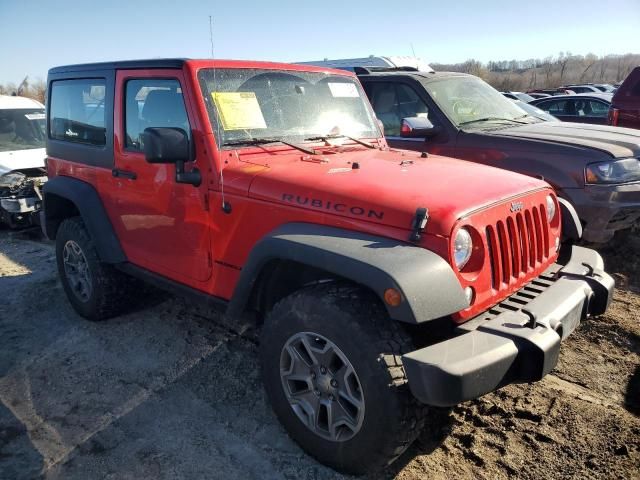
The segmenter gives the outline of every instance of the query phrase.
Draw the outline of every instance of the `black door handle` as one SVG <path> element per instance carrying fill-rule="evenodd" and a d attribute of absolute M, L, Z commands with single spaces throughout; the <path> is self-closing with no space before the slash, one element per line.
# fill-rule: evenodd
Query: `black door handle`
<path fill-rule="evenodd" d="M 113 168 L 115 169 L 112 169 L 112 176 L 118 178 L 126 178 L 132 180 L 136 180 L 137 176 L 136 172 L 132 172 L 118 169 Z"/>

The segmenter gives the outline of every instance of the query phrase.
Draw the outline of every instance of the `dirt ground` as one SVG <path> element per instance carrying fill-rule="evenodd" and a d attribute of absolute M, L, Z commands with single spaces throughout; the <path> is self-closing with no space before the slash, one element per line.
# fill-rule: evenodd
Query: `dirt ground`
<path fill-rule="evenodd" d="M 155 479 L 200 478 L 321 479 L 344 478 L 305 455 L 280 427 L 266 402 L 259 376 L 256 330 L 226 324 L 219 314 L 201 311 L 182 300 L 159 293 L 150 296 L 132 313 L 100 324 L 80 319 L 69 306 L 56 276 L 54 252 L 51 244 L 0 230 L 0 479 L 56 478 L 65 479 Z M 575 478 L 640 479 L 640 239 L 636 235 L 617 248 L 603 251 L 609 272 L 614 272 L 619 288 L 607 315 L 585 321 L 564 344 L 556 371 L 537 384 L 512 386 L 449 410 L 434 410 L 432 421 L 414 446 L 377 478 L 418 479 Z"/>

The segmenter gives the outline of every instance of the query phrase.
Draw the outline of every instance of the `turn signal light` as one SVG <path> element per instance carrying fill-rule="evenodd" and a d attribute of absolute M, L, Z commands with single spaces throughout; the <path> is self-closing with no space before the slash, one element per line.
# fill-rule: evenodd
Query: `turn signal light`
<path fill-rule="evenodd" d="M 391 306 L 395 307 L 399 306 L 402 301 L 402 297 L 401 293 L 397 290 L 392 288 L 390 288 L 384 291 L 384 299 L 387 304 Z"/>
<path fill-rule="evenodd" d="M 587 183 L 597 183 L 599 179 L 598 178 L 591 170 L 592 169 L 587 168 L 586 171 L 586 175 L 585 175 Z"/>

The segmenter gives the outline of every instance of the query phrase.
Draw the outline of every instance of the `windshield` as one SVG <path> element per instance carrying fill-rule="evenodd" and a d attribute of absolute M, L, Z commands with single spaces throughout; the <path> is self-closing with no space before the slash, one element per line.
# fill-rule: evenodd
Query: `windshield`
<path fill-rule="evenodd" d="M 0 152 L 12 151 L 39 148 L 45 148 L 45 113 L 44 109 L 0 109 Z"/>
<path fill-rule="evenodd" d="M 483 126 L 484 122 L 519 120 L 513 124 L 520 122 L 528 114 L 511 100 L 477 77 L 461 77 L 447 78 L 440 80 L 425 82 L 424 86 L 429 94 L 456 126 Z"/>
<path fill-rule="evenodd" d="M 370 107 L 358 82 L 354 78 L 323 73 L 257 69 L 215 69 L 204 69 L 199 72 L 200 84 L 214 132 L 219 146 L 233 146 L 244 140 L 259 139 L 303 141 L 312 137 L 342 135 L 358 138 L 378 138 L 380 134 Z"/>

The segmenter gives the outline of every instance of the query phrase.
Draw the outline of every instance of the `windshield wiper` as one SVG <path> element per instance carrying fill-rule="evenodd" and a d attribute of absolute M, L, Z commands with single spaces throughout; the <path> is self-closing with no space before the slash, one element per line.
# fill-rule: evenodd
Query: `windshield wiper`
<path fill-rule="evenodd" d="M 315 150 L 293 143 L 277 138 L 255 138 L 250 138 L 234 141 L 227 142 L 223 143 L 223 146 L 252 146 L 265 145 L 275 143 L 281 143 L 283 144 L 299 150 L 305 153 L 314 155 L 316 154 Z"/>
<path fill-rule="evenodd" d="M 377 147 L 372 144 L 348 135 L 338 134 L 332 134 L 330 135 L 321 135 L 310 137 L 305 139 L 305 141 L 324 141 L 328 143 L 328 139 L 346 138 L 354 142 L 364 146 L 373 149 Z"/>
<path fill-rule="evenodd" d="M 519 120 L 500 117 L 486 117 L 482 118 L 468 121 L 462 122 L 459 124 L 460 126 L 475 123 L 487 121 L 507 121 L 516 123 L 521 124 L 526 124 L 529 122 L 519 121 Z"/>

